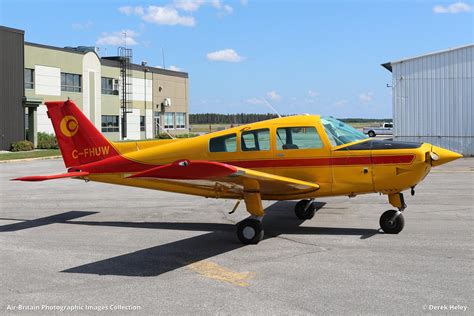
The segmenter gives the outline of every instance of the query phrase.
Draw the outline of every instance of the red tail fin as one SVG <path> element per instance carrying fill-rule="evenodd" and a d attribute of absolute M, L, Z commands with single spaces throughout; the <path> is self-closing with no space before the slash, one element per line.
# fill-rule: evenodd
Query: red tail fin
<path fill-rule="evenodd" d="M 71 167 L 93 162 L 118 155 L 118 153 L 111 144 L 97 129 L 92 123 L 72 101 L 68 100 L 69 101 L 45 102 L 48 109 L 48 115 L 52 122 L 59 145 L 66 167 Z"/>

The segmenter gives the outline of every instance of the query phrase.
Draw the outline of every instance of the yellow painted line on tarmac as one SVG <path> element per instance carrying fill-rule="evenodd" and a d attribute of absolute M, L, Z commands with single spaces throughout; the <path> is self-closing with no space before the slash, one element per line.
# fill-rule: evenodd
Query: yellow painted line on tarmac
<path fill-rule="evenodd" d="M 236 272 L 210 261 L 206 260 L 202 260 L 191 264 L 187 266 L 187 267 L 201 275 L 211 279 L 213 279 L 229 283 L 235 285 L 244 287 L 250 285 L 249 282 L 255 276 L 255 272 Z"/>

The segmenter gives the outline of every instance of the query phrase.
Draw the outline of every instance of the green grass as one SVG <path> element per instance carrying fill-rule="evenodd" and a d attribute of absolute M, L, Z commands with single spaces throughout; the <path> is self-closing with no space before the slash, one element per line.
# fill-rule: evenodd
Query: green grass
<path fill-rule="evenodd" d="M 191 128 L 191 133 L 199 133 L 206 132 L 204 133 L 214 132 L 218 130 L 230 128 L 231 124 L 211 124 L 211 131 L 209 128 L 210 124 L 191 124 L 192 130 Z"/>
<path fill-rule="evenodd" d="M 17 152 L 0 153 L 0 161 L 11 160 L 21 159 L 34 158 L 44 157 L 59 156 L 61 155 L 59 150 L 33 150 L 35 151 Z"/>

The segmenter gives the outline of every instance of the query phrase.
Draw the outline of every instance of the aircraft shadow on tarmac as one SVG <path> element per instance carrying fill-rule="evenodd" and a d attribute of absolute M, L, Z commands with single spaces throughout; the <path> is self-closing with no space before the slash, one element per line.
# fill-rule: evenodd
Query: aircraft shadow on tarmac
<path fill-rule="evenodd" d="M 98 213 L 72 211 L 44 218 L 12 224 L 0 226 L 0 232 L 14 231 L 56 223 L 97 226 L 126 227 L 130 228 L 198 231 L 208 231 L 208 233 L 145 249 L 71 268 L 60 272 L 106 275 L 131 276 L 157 276 L 195 262 L 213 257 L 245 246 L 238 241 L 235 236 L 235 225 L 222 223 L 190 223 L 168 222 L 129 222 L 107 221 L 91 221 L 71 220 Z M 361 239 L 368 238 L 381 232 L 375 229 L 343 228 L 314 227 L 300 226 L 304 221 L 295 218 L 292 211 L 295 202 L 281 201 L 266 208 L 266 215 L 264 221 L 265 239 L 277 237 L 281 234 L 301 235 L 305 234 L 318 235 L 361 235 Z M 317 210 L 323 207 L 327 203 L 321 202 L 314 202 Z"/>

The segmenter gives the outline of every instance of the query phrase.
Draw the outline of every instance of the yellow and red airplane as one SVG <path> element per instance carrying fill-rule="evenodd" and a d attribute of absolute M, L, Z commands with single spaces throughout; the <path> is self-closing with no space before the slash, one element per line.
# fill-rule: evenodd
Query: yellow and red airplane
<path fill-rule="evenodd" d="M 406 207 L 402 192 L 411 188 L 412 194 L 416 185 L 428 174 L 431 168 L 462 157 L 460 154 L 426 143 L 414 143 L 369 139 L 363 133 L 336 119 L 314 115 L 300 115 L 274 119 L 241 126 L 188 139 L 157 140 L 136 142 L 110 142 L 102 135 L 73 102 L 69 100 L 65 102 L 45 102 L 52 122 L 68 173 L 54 175 L 21 177 L 13 180 L 36 181 L 65 178 L 72 178 L 180 193 L 206 197 L 243 200 L 251 216 L 237 224 L 237 235 L 242 244 L 258 243 L 263 237 L 262 220 L 265 212 L 261 200 L 300 200 L 295 207 L 296 216 L 301 219 L 311 219 L 316 211 L 312 201 L 318 197 L 346 195 L 352 197 L 360 194 L 379 193 L 387 195 L 389 203 L 397 209 L 384 212 L 380 218 L 380 226 L 385 233 L 397 234 L 403 229 L 404 221 L 402 213 Z"/>

